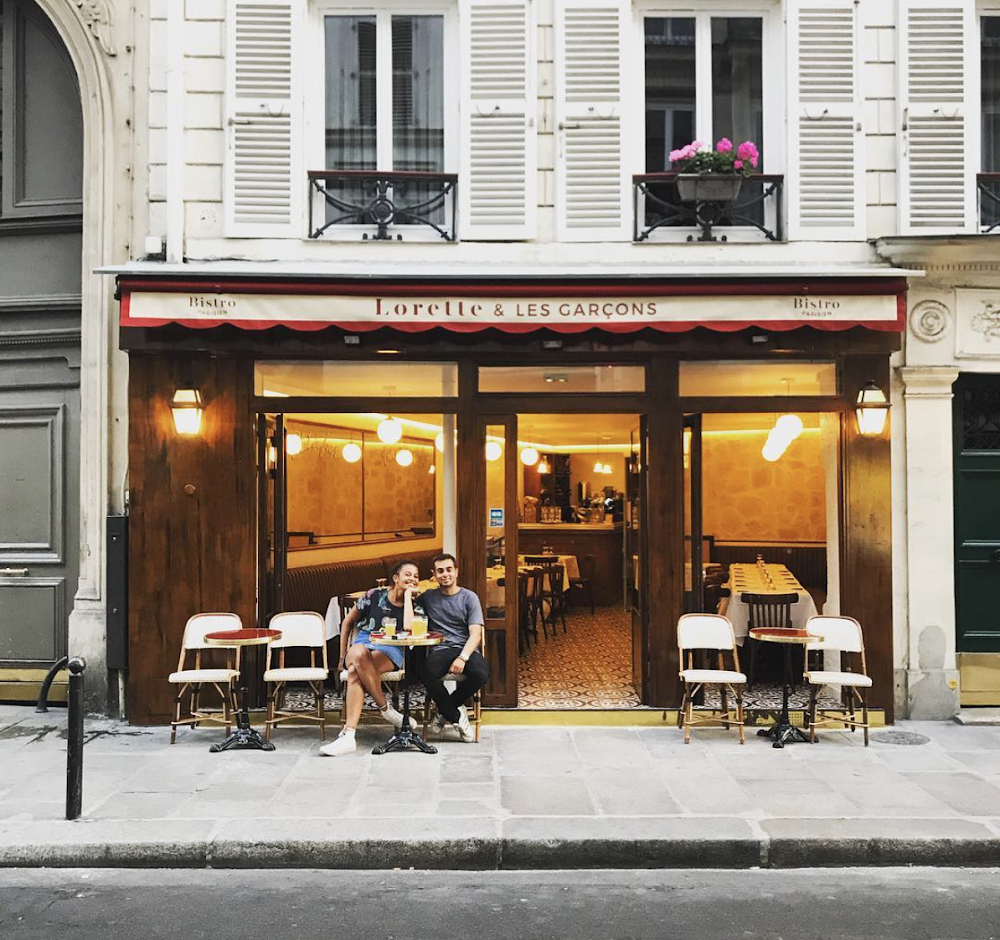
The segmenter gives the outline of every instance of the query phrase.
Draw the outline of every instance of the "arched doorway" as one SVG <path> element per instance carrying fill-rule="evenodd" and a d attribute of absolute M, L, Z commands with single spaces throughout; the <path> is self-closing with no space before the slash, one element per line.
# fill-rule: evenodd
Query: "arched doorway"
<path fill-rule="evenodd" d="M 79 578 L 80 482 L 81 247 L 83 226 L 83 120 L 77 76 L 68 51 L 45 14 L 33 0 L 0 0 L 0 481 L 0 700 L 28 697 L 48 666 L 67 651 L 67 627 Z"/>

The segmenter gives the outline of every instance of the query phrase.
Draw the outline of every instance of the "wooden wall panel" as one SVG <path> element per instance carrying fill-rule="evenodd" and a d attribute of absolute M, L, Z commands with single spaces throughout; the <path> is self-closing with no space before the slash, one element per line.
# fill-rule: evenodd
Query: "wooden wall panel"
<path fill-rule="evenodd" d="M 649 371 L 647 380 L 650 399 L 648 414 L 649 442 L 647 484 L 646 540 L 648 559 L 643 562 L 648 572 L 648 681 L 646 685 L 646 703 L 658 707 L 676 707 L 680 701 L 678 650 L 676 644 L 676 622 L 683 611 L 684 577 L 684 552 L 682 418 L 678 405 L 676 361 L 662 361 Z"/>
<path fill-rule="evenodd" d="M 841 613 L 858 619 L 864 631 L 869 673 L 874 681 L 869 703 L 884 708 L 887 721 L 893 720 L 892 552 L 891 507 L 890 427 L 878 438 L 861 437 L 853 411 L 842 416 L 842 468 Z M 844 370 L 844 399 L 854 401 L 860 388 L 871 378 L 889 393 L 889 359 L 883 355 L 846 358 Z"/>
<path fill-rule="evenodd" d="M 128 696 L 129 720 L 135 724 L 168 723 L 172 708 L 172 693 L 166 676 L 175 668 L 184 626 L 191 614 L 208 611 L 235 611 L 247 626 L 255 626 L 256 573 L 254 436 L 247 404 L 253 388 L 251 360 L 132 356 L 130 364 L 129 397 L 129 450 L 130 530 L 129 563 L 130 619 Z M 205 403 L 202 431 L 198 437 L 181 437 L 175 433 L 169 403 L 178 387 L 198 387 Z"/>

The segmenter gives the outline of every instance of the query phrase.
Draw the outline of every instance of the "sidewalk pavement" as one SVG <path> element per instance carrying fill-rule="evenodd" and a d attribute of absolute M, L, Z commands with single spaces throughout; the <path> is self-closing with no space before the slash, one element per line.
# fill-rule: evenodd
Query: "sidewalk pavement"
<path fill-rule="evenodd" d="M 825 731 L 816 745 L 799 743 L 778 751 L 752 733 L 741 748 L 733 731 L 696 730 L 688 747 L 675 726 L 631 728 L 485 727 L 480 745 L 443 740 L 435 757 L 415 752 L 373 756 L 369 749 L 388 735 L 387 725 L 362 726 L 357 753 L 337 758 L 321 757 L 316 729 L 279 728 L 274 752 L 241 751 L 210 755 L 208 746 L 222 739 L 222 728 L 184 729 L 170 747 L 169 729 L 132 727 L 108 720 L 87 719 L 82 819 L 65 822 L 66 710 L 37 715 L 30 707 L 0 706 L 0 866 L 287 868 L 406 868 L 787 867 L 857 865 L 1000 865 L 1000 728 L 908 721 L 874 733 L 872 746 L 864 749 L 861 734 Z M 925 743 L 890 744 L 900 731 Z"/>

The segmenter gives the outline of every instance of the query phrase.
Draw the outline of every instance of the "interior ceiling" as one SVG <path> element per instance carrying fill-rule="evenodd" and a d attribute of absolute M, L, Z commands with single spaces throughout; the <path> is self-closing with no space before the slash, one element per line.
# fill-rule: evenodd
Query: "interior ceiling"
<path fill-rule="evenodd" d="M 626 414 L 525 414 L 518 416 L 518 437 L 520 441 L 555 448 L 628 449 L 632 431 L 639 426 L 638 416 Z M 713 434 L 737 431 L 765 433 L 773 427 L 780 412 L 752 414 L 705 414 L 702 418 L 703 431 Z M 374 432 L 385 415 L 332 413 L 328 414 L 286 413 L 285 420 Z M 397 414 L 403 421 L 405 438 L 432 441 L 441 428 L 441 415 Z M 801 414 L 806 429 L 820 428 L 821 414 Z"/>

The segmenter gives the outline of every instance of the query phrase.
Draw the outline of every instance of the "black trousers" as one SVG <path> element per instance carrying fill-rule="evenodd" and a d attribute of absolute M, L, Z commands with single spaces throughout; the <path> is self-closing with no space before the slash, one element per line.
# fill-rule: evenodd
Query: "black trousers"
<path fill-rule="evenodd" d="M 487 684 L 489 676 L 489 667 L 484 657 L 477 650 L 472 653 L 464 670 L 465 680 L 458 680 L 456 690 L 450 693 L 442 681 L 448 677 L 449 668 L 461 652 L 461 647 L 439 646 L 428 649 L 421 673 L 425 688 L 446 721 L 455 722 L 459 719 L 458 707 L 470 699 Z"/>

